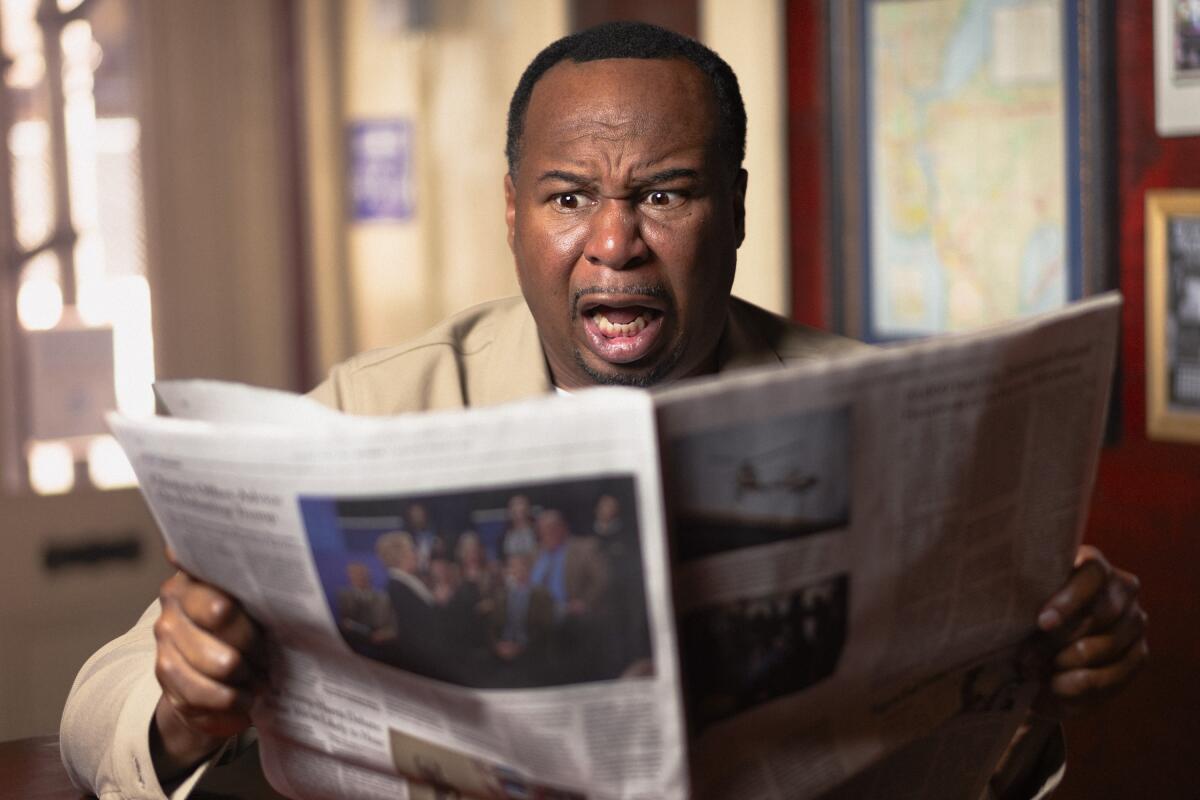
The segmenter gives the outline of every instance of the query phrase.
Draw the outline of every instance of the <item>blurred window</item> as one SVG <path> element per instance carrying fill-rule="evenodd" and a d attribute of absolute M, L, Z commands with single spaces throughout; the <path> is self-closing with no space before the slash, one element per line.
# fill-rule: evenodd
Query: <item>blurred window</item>
<path fill-rule="evenodd" d="M 111 489 L 133 485 L 133 475 L 121 450 L 106 432 L 102 414 L 113 407 L 132 415 L 152 414 L 154 366 L 149 287 L 147 283 L 139 89 L 137 85 L 137 0 L 0 0 L 0 44 L 4 66 L 0 118 L 5 146 L 0 172 L 9 218 L 0 220 L 0 242 L 12 242 L 3 252 L 4 275 L 15 303 L 14 330 L 0 333 L 12 341 L 17 375 L 0 375 L 0 381 L 17 387 L 17 453 L 0 467 L 9 474 L 5 483 L 49 495 L 87 488 Z"/>

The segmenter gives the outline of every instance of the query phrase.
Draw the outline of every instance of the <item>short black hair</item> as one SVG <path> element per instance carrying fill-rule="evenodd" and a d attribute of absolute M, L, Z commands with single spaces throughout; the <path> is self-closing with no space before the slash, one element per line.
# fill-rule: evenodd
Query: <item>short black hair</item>
<path fill-rule="evenodd" d="M 719 151 L 737 170 L 745 158 L 746 114 L 736 75 L 728 63 L 706 46 L 690 38 L 655 25 L 639 22 L 619 21 L 601 24 L 555 41 L 540 52 L 522 74 L 510 102 L 507 121 L 506 154 L 509 173 L 514 176 L 520 156 L 525 116 L 535 84 L 550 68 L 567 59 L 577 63 L 608 59 L 663 59 L 682 58 L 692 63 L 708 77 L 712 86 L 717 108 L 717 145 Z"/>

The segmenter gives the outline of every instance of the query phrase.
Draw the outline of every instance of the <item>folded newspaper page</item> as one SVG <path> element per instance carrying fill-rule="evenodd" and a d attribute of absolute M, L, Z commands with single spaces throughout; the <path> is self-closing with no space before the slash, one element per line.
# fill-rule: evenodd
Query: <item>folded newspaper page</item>
<path fill-rule="evenodd" d="M 779 798 L 891 796 L 978 797 L 1037 689 L 1016 666 L 1040 605 L 1067 577 L 1083 528 L 1104 424 L 1116 345 L 1120 299 L 1112 295 L 977 334 L 938 339 L 800 367 L 721 376 L 656 392 L 603 388 L 487 409 L 378 418 L 352 418 L 295 395 L 211 382 L 174 382 L 157 387 L 173 418 L 111 418 L 166 540 L 187 570 L 237 596 L 267 632 L 271 646 L 270 689 L 253 710 L 265 770 L 276 789 L 295 798 Z"/>

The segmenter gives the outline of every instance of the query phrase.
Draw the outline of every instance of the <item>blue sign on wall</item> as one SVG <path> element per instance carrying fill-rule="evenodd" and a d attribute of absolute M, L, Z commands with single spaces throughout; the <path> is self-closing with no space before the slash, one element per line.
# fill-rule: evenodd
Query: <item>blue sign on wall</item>
<path fill-rule="evenodd" d="M 411 122 L 403 119 L 377 119 L 352 122 L 349 126 L 348 137 L 352 220 L 358 222 L 385 221 L 402 221 L 411 219 L 415 212 L 415 176 L 413 166 L 413 136 Z"/>

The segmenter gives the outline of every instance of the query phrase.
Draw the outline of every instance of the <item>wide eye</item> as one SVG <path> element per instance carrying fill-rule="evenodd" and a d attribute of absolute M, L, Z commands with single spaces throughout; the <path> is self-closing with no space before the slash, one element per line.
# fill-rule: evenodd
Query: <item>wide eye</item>
<path fill-rule="evenodd" d="M 559 208 L 565 210 L 575 210 L 582 206 L 584 202 L 584 198 L 580 195 L 576 193 L 562 193 L 556 195 L 552 198 L 552 202 Z"/>
<path fill-rule="evenodd" d="M 644 198 L 643 202 L 651 206 L 664 209 L 676 207 L 681 204 L 684 198 L 682 193 L 671 191 L 656 190 L 648 193 Z"/>

